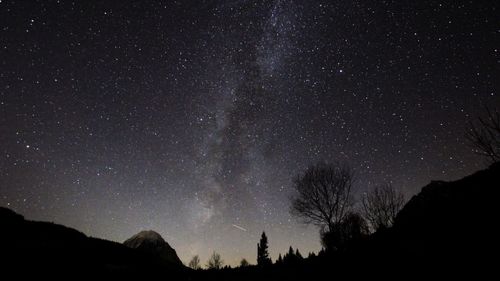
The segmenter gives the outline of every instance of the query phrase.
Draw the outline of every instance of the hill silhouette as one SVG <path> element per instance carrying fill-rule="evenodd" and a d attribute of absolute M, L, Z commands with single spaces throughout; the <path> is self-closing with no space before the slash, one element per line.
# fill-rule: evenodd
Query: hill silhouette
<path fill-rule="evenodd" d="M 26 220 L 20 215 L 8 209 L 0 207 L 0 222 L 1 226 L 0 237 L 2 244 L 1 264 L 5 275 L 13 274 L 20 278 L 34 276 L 66 277 L 70 278 L 86 276 L 103 276 L 126 277 L 156 275 L 180 276 L 187 270 L 182 264 L 166 261 L 159 256 L 135 249 L 130 248 L 122 244 L 97 238 L 88 237 L 77 230 L 53 223 L 30 221 Z"/>
<path fill-rule="evenodd" d="M 495 232 L 497 219 L 500 182 L 500 163 L 495 163 L 488 168 L 456 181 L 449 182 L 433 181 L 410 199 L 397 216 L 391 228 L 381 230 L 354 242 L 341 252 L 323 253 L 317 256 L 270 265 L 265 267 L 249 266 L 232 269 L 193 271 L 183 267 L 174 250 L 154 231 L 140 232 L 122 244 L 89 237 L 76 230 L 52 223 L 28 221 L 18 214 L 6 208 L 0 208 L 2 252 L 2 267 L 18 276 L 33 274 L 37 275 L 84 276 L 108 275 L 115 278 L 128 277 L 160 276 L 173 280 L 315 280 L 341 278 L 382 278 L 391 280 L 411 280 L 445 278 L 460 278 L 487 279 L 495 274 L 493 261 L 498 247 L 498 237 Z"/>
<path fill-rule="evenodd" d="M 398 214 L 392 228 L 377 232 L 359 245 L 352 255 L 364 258 L 365 267 L 374 270 L 390 267 L 392 272 L 408 279 L 419 276 L 428 278 L 440 276 L 448 278 L 452 277 L 463 278 L 467 276 L 476 279 L 486 278 L 492 274 L 495 267 L 491 258 L 496 252 L 499 237 L 495 233 L 497 217 L 499 210 L 500 162 L 492 165 L 488 168 L 456 181 L 449 182 L 439 181 L 434 181 L 422 188 L 421 192 L 411 198 Z"/>

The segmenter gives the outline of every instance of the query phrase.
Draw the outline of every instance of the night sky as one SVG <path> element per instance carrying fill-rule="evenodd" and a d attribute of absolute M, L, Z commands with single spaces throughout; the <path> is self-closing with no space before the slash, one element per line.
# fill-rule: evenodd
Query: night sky
<path fill-rule="evenodd" d="M 321 249 L 317 228 L 302 225 L 288 213 L 293 177 L 316 161 L 347 162 L 356 172 L 358 195 L 387 180 L 410 197 L 431 180 L 455 180 L 485 166 L 485 161 L 473 154 L 464 137 L 468 123 L 484 112 L 484 105 L 499 107 L 499 1 L 132 1 L 0 1 L 0 206 L 8 207 L 33 220 L 51 221 L 73 227 L 91 236 L 122 242 L 144 228 L 158 231 L 187 264 L 192 255 L 199 254 L 203 264 L 215 249 L 228 264 L 236 265 L 242 257 L 255 264 L 256 245 L 263 230 L 268 234 L 272 259 L 292 246 L 305 253 Z"/>

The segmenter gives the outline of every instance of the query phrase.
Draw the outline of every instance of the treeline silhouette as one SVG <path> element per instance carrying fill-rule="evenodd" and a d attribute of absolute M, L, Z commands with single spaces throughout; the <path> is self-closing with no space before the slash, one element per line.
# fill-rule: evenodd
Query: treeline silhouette
<path fill-rule="evenodd" d="M 489 279 L 496 274 L 496 261 L 493 257 L 497 254 L 498 237 L 495 232 L 499 203 L 500 163 L 494 163 L 489 168 L 454 182 L 435 181 L 424 187 L 420 193 L 410 199 L 394 218 L 391 225 L 353 235 L 352 229 L 361 229 L 356 221 L 362 219 L 362 215 L 348 216 L 335 227 L 345 227 L 349 235 L 344 244 L 333 242 L 334 247 L 326 247 L 318 253 L 309 253 L 306 257 L 293 247 L 273 261 L 267 251 L 273 244 L 263 232 L 256 248 L 260 262 L 254 265 L 245 260 L 235 269 L 223 264 L 223 258 L 215 251 L 207 265 L 211 269 L 201 269 L 199 258 L 189 265 L 198 270 L 169 263 L 155 255 L 127 247 L 119 243 L 88 237 L 76 230 L 52 223 L 27 221 L 21 216 L 6 208 L 0 208 L 2 252 L 1 258 L 2 272 L 5 276 L 15 276 L 21 279 L 32 277 L 64 278 L 69 279 L 100 276 L 118 279 L 154 277 L 158 276 L 173 280 L 304 280 L 380 278 L 387 280 L 454 279 Z"/>

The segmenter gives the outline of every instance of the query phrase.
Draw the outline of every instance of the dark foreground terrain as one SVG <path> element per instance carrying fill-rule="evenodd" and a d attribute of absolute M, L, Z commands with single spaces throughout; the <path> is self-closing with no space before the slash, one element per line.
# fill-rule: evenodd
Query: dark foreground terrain
<path fill-rule="evenodd" d="M 452 279 L 498 280 L 497 260 L 498 250 L 498 227 L 500 176 L 500 162 L 455 182 L 435 181 L 424 187 L 420 193 L 413 197 L 399 213 L 393 227 L 352 242 L 344 252 L 324 253 L 318 256 L 269 266 L 264 268 L 253 266 L 231 269 L 193 271 L 180 264 L 174 250 L 159 237 L 159 252 L 141 250 L 140 245 L 150 249 L 151 245 L 133 241 L 134 249 L 119 243 L 88 237 L 79 231 L 52 223 L 29 221 L 9 209 L 0 208 L 1 276 L 14 276 L 16 280 L 30 277 L 72 280 L 82 278 L 138 279 L 153 278 L 160 280 L 334 280 L 380 278 L 395 280 Z M 138 236 L 155 237 L 155 233 L 149 232 Z"/>

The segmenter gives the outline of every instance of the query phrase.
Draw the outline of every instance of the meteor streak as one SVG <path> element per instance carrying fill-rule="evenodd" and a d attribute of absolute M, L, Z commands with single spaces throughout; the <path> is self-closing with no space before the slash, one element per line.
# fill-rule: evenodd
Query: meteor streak
<path fill-rule="evenodd" d="M 246 232 L 248 230 L 240 226 L 233 224 L 232 225 L 232 226 L 238 229 Z"/>

